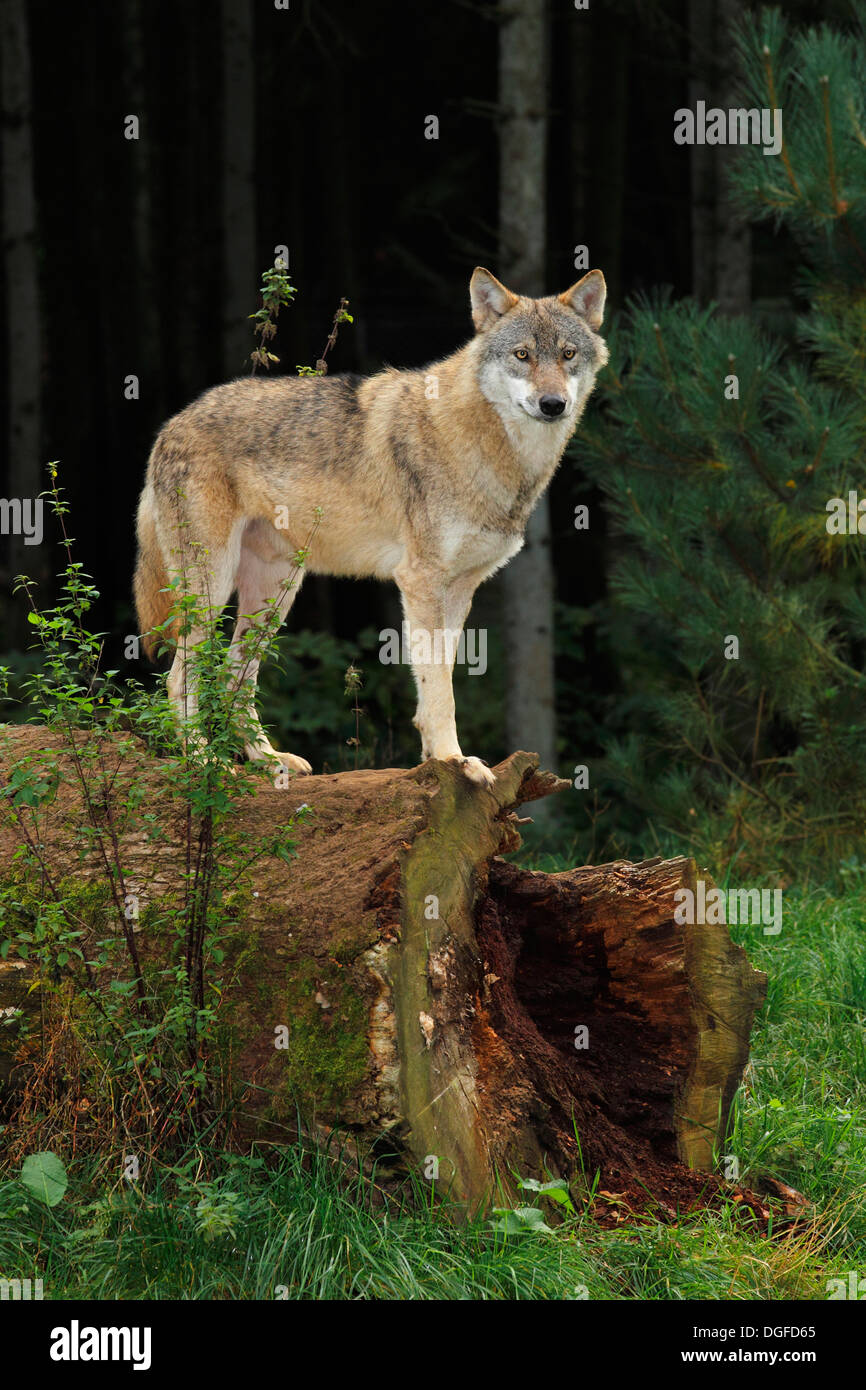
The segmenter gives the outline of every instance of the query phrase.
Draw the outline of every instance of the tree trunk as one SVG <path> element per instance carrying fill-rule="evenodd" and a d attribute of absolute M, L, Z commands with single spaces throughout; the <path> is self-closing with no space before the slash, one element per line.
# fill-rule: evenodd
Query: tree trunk
<path fill-rule="evenodd" d="M 728 187 L 728 170 L 738 155 L 738 147 L 720 146 L 715 149 L 719 157 L 717 177 L 715 295 L 721 310 L 729 314 L 746 314 L 751 308 L 751 230 L 746 220 L 736 209 Z M 736 66 L 732 41 L 732 28 L 743 12 L 739 0 L 718 0 L 716 23 L 716 51 L 719 56 L 719 104 L 725 111 L 739 104 L 734 99 L 736 84 Z"/>
<path fill-rule="evenodd" d="M 187 134 L 175 153 L 171 165 L 171 199 L 176 227 L 166 284 L 171 312 L 171 336 L 177 354 L 173 367 L 174 384 L 186 402 L 211 385 L 220 365 L 228 378 L 250 370 L 249 356 L 255 341 L 249 316 L 258 306 L 259 267 L 255 264 L 255 196 L 253 180 L 254 110 L 243 111 L 240 97 L 232 119 L 246 120 L 249 128 L 238 137 L 237 161 L 247 171 L 237 179 L 233 194 L 229 192 L 228 156 L 220 171 L 225 205 L 231 196 L 242 225 L 236 229 L 222 222 L 223 262 L 228 277 L 228 297 L 218 307 L 224 321 L 223 352 L 212 355 L 205 345 L 203 328 L 211 311 L 211 292 L 201 244 L 201 210 L 211 195 L 207 130 L 200 117 L 211 90 L 211 55 L 203 43 L 200 17 L 193 8 L 176 7 L 174 31 L 183 78 L 175 109 Z M 244 179 L 248 179 L 246 193 L 242 193 Z M 229 264 L 236 257 L 236 268 Z"/>
<path fill-rule="evenodd" d="M 41 330 L 31 108 L 31 66 L 26 4 L 21 0 L 5 0 L 0 7 L 0 85 L 2 89 L 2 213 L 4 252 L 8 414 L 6 498 L 34 503 L 46 483 L 41 454 Z M 7 539 L 8 577 L 2 586 L 9 593 L 11 576 L 26 571 L 39 578 L 33 567 L 40 547 L 27 545 L 22 534 L 10 534 Z M 18 601 L 7 618 L 6 642 L 24 641 L 26 605 Z"/>
<path fill-rule="evenodd" d="M 416 769 L 350 772 L 309 778 L 237 798 L 232 833 L 253 846 L 303 800 L 312 811 L 298 831 L 297 859 L 256 863 L 225 966 L 219 1018 L 244 1101 L 241 1134 L 280 1141 L 293 1137 L 296 1112 L 320 1136 L 353 1134 L 364 1151 L 377 1154 L 378 1176 L 423 1172 L 472 1209 L 512 1175 L 565 1177 L 582 1193 L 598 1173 L 600 1189 L 633 1209 L 654 1201 L 676 1210 L 716 1196 L 721 1183 L 709 1174 L 723 1142 L 730 1104 L 747 1059 L 750 1027 L 766 983 L 722 926 L 683 927 L 674 920 L 676 890 L 696 887 L 696 865 L 685 858 L 583 867 L 552 874 L 526 871 L 500 857 L 520 846 L 516 808 L 568 785 L 538 770 L 535 756 L 519 751 L 497 767 L 493 790 L 473 786 L 452 765 L 431 761 Z M 158 760 L 126 755 L 116 784 L 120 790 L 129 773 L 153 783 L 146 804 L 161 815 L 168 836 L 155 842 L 136 830 L 122 841 L 125 875 L 143 906 L 176 891 L 184 868 L 183 807 L 172 801 Z M 81 814 L 74 791 L 64 783 L 40 830 L 45 856 L 78 881 L 98 876 L 95 856 L 76 862 L 74 827 Z M 30 967 L 13 954 L 0 965 L 0 1011 L 23 1007 L 39 1015 L 39 993 L 27 994 Z M 54 741 L 43 729 L 16 728 L 1 755 L 5 768 Z M 15 1028 L 0 1029 L 7 1086 L 29 1054 L 16 1053 Z M 0 829 L 0 872 L 8 876 L 17 838 L 9 827 Z M 148 941 L 142 928 L 138 948 L 160 962 L 165 942 Z M 288 1046 L 274 1046 L 279 1029 L 287 1030 Z"/>
<path fill-rule="evenodd" d="M 251 0 L 222 0 L 221 13 L 224 87 L 223 141 L 224 155 L 223 195 L 223 358 L 226 377 L 237 377 L 250 367 L 250 355 L 255 343 L 249 316 L 256 309 L 259 278 L 256 263 L 256 203 L 254 183 L 255 149 L 255 73 L 253 44 L 254 20 Z"/>
<path fill-rule="evenodd" d="M 566 100 L 569 117 L 566 127 L 568 158 L 567 180 L 568 204 L 571 221 L 571 245 L 588 244 L 588 227 L 592 203 L 590 197 L 593 142 L 589 119 L 590 97 L 593 71 L 592 54 L 592 30 L 574 23 L 571 16 L 566 39 L 568 56 Z"/>
<path fill-rule="evenodd" d="M 149 399 L 154 402 L 153 417 L 160 419 L 164 416 L 164 394 L 160 366 L 157 288 L 154 261 L 152 201 L 155 153 L 153 123 L 148 106 L 148 87 L 149 81 L 143 0 L 126 0 L 123 31 L 124 85 L 129 99 L 130 111 L 140 118 L 140 139 L 131 146 L 135 172 L 132 205 L 132 242 L 135 264 L 135 299 L 140 357 L 138 368 L 144 378 Z"/>
<path fill-rule="evenodd" d="M 607 286 L 608 300 L 611 305 L 620 302 L 622 290 L 623 239 L 626 222 L 625 210 L 630 94 L 629 69 L 630 32 L 621 13 L 614 10 L 601 14 L 593 39 L 592 53 L 596 60 L 592 92 L 595 104 L 591 112 L 605 111 L 605 120 L 593 120 L 591 131 L 593 180 L 592 241 L 590 248 L 590 264 L 602 266 Z"/>
<path fill-rule="evenodd" d="M 727 186 L 727 168 L 737 156 L 737 147 L 697 145 L 690 146 L 692 217 L 692 294 L 703 304 L 715 299 L 724 313 L 746 313 L 751 305 L 751 235 L 748 225 L 737 212 Z M 730 33 L 741 9 L 736 0 L 690 0 L 689 12 L 690 102 L 693 110 L 699 98 L 709 107 L 720 107 L 726 111 L 734 106 L 735 66 Z"/>
<path fill-rule="evenodd" d="M 704 304 L 712 299 L 715 291 L 716 205 L 716 172 L 718 148 L 696 143 L 689 147 L 692 245 L 692 295 Z M 713 105 L 715 45 L 715 0 L 689 0 L 689 103 L 694 111 L 698 100 L 704 100 L 708 107 Z"/>
<path fill-rule="evenodd" d="M 499 176 L 500 262 L 496 272 L 509 287 L 522 294 L 541 296 L 547 293 L 546 272 L 547 47 L 548 19 L 545 0 L 517 0 L 504 11 L 499 40 L 500 171 Z M 549 500 L 544 494 L 529 520 L 524 550 L 504 569 L 501 579 L 506 662 L 506 739 L 508 746 L 527 746 L 538 752 L 542 765 L 557 767 L 553 627 L 554 580 L 552 567 Z"/>

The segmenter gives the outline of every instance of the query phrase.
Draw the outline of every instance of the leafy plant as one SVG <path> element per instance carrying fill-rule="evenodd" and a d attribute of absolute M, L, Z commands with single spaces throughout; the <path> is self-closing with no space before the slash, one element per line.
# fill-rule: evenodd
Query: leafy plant
<path fill-rule="evenodd" d="M 273 267 L 266 269 L 262 276 L 261 293 L 262 305 L 251 317 L 255 322 L 254 333 L 259 339 L 259 344 L 250 355 L 252 366 L 251 370 L 254 375 L 257 366 L 263 366 L 267 371 L 272 363 L 278 363 L 280 359 L 266 345 L 276 337 L 278 316 L 281 308 L 290 306 L 298 290 L 291 282 L 286 265 L 280 259 Z"/>
<path fill-rule="evenodd" d="M 493 1208 L 494 1215 L 498 1220 L 491 1219 L 490 1223 L 495 1233 L 507 1236 L 520 1236 L 540 1234 L 553 1234 L 553 1229 L 546 1224 L 543 1212 L 537 1207 L 519 1207 L 517 1208 Z"/>
<path fill-rule="evenodd" d="M 64 1165 L 55 1153 L 48 1151 L 29 1155 L 25 1160 L 21 1170 L 20 1181 L 32 1196 L 49 1207 L 54 1207 L 62 1200 L 68 1185 L 68 1179 Z"/>
<path fill-rule="evenodd" d="M 86 620 L 97 591 L 73 558 L 56 468 L 51 464 L 48 500 L 60 524 L 66 562 L 55 607 L 41 611 L 29 580 L 17 581 L 31 603 L 31 622 L 44 662 L 24 683 L 33 717 L 51 732 L 44 748 L 17 756 L 6 732 L 8 771 L 0 802 L 19 841 L 13 880 L 0 887 L 0 955 L 30 962 L 43 993 L 47 1039 L 39 1062 L 30 1066 L 17 1103 L 15 1144 L 20 1151 L 39 1135 L 75 1132 L 85 1112 L 90 1143 L 113 1135 L 140 1154 L 224 1120 L 231 1101 L 230 1079 L 213 1065 L 220 1006 L 228 984 L 226 943 L 235 929 L 233 903 L 257 860 L 267 855 L 290 861 L 296 817 L 291 815 L 253 850 L 231 832 L 231 810 L 238 796 L 253 795 L 268 767 L 237 777 L 236 752 L 252 734 L 244 676 L 272 640 L 280 619 L 275 604 L 246 633 L 239 663 L 221 626 L 205 619 L 202 599 L 179 585 L 175 608 L 183 641 L 194 628 L 205 634 L 188 654 L 198 687 L 198 702 L 177 739 L 161 679 L 152 693 L 100 669 L 101 635 L 90 632 Z M 79 860 L 93 871 L 85 881 L 70 880 L 44 832 L 44 819 L 61 793 L 78 807 L 72 841 Z M 143 834 L 163 864 L 171 886 L 144 902 L 128 866 L 128 837 Z M 185 839 L 179 862 L 166 838 L 165 821 L 151 807 L 155 783 L 180 809 Z M 141 763 L 141 746 L 163 754 L 159 767 Z M 163 956 L 141 947 L 143 921 L 150 941 L 162 943 Z"/>

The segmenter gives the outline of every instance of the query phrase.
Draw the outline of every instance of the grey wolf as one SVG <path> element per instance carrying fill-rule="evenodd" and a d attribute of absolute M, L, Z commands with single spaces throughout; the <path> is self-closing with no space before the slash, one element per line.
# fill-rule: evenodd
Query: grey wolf
<path fill-rule="evenodd" d="M 458 739 L 452 683 L 453 660 L 430 660 L 436 632 L 461 633 L 476 588 L 520 551 L 529 515 L 553 476 L 608 354 L 600 335 L 607 287 L 601 272 L 594 269 L 561 294 L 534 300 L 514 293 L 481 266 L 470 277 L 470 307 L 476 334 L 454 354 L 418 370 L 386 369 L 368 378 L 350 376 L 244 378 L 211 388 L 162 427 L 153 446 L 138 510 L 137 613 L 147 652 L 153 654 L 152 630 L 168 621 L 174 596 L 168 586 L 176 576 L 217 615 L 236 591 L 238 618 L 231 649 L 255 724 L 245 750 L 248 759 L 273 761 L 301 774 L 312 770 L 303 757 L 273 749 L 253 710 L 258 663 L 243 659 L 242 638 L 278 596 L 283 620 L 300 586 L 282 588 L 317 507 L 322 509 L 321 524 L 303 570 L 327 575 L 394 579 L 410 633 L 427 639 L 412 646 L 422 757 L 456 761 L 471 781 L 490 785 L 494 776 L 478 757 L 464 757 Z M 205 629 L 180 633 L 167 688 L 180 723 L 194 714 L 196 698 L 189 654 Z M 191 545 L 202 560 L 192 575 L 180 561 Z"/>

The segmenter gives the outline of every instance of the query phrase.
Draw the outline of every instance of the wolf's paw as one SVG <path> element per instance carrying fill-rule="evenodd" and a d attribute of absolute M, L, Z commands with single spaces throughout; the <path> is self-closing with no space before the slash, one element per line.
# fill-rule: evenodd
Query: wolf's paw
<path fill-rule="evenodd" d="M 284 770 L 295 775 L 312 775 L 312 766 L 308 761 L 291 753 L 274 750 L 269 744 L 248 744 L 245 748 L 247 758 L 252 762 L 265 763 L 275 778 Z"/>
<path fill-rule="evenodd" d="M 455 763 L 469 780 L 478 785 L 492 787 L 495 783 L 495 775 L 478 757 L 453 757 L 447 761 Z"/>
<path fill-rule="evenodd" d="M 274 751 L 273 757 L 281 765 L 291 772 L 301 775 L 312 775 L 313 770 L 311 764 L 306 760 L 298 756 L 285 752 L 278 752 Z"/>

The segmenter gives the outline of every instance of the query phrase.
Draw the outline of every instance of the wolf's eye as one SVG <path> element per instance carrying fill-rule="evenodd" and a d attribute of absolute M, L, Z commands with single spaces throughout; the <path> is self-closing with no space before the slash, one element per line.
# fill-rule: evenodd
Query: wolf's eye
<path fill-rule="evenodd" d="M 526 360 L 528 356 L 527 350 L 523 348 L 519 348 L 514 351 L 514 356 L 520 360 Z"/>
<path fill-rule="evenodd" d="M 564 359 L 570 360 L 575 357 L 575 348 L 565 348 L 563 352 Z"/>

